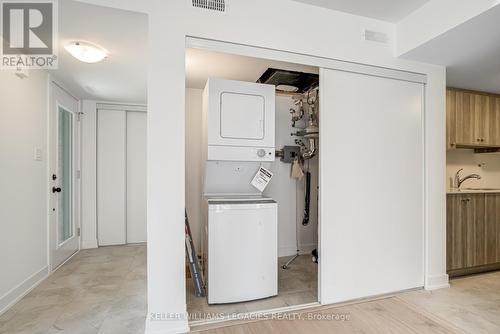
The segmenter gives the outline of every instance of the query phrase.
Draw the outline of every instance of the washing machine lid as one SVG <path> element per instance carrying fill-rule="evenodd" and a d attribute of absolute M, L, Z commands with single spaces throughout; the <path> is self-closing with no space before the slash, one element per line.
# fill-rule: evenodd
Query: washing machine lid
<path fill-rule="evenodd" d="M 260 195 L 215 195 L 211 196 L 206 196 L 206 199 L 209 205 L 216 205 L 237 204 L 265 204 L 276 203 L 272 198 Z"/>

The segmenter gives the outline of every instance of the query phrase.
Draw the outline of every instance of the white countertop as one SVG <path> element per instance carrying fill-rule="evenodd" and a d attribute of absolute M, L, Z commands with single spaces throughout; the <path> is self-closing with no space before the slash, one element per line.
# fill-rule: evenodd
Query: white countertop
<path fill-rule="evenodd" d="M 454 189 L 449 189 L 447 190 L 447 194 L 469 194 L 480 193 L 478 194 L 485 193 L 500 193 L 500 189 L 496 188 L 463 188 L 459 189 L 453 188 Z"/>

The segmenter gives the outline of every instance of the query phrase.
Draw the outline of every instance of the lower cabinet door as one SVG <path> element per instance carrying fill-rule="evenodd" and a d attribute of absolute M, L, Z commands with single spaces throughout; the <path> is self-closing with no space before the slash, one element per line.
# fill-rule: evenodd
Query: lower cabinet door
<path fill-rule="evenodd" d="M 467 221 L 470 220 L 470 207 L 467 203 L 467 197 L 463 195 L 454 194 L 452 195 L 448 195 L 447 200 L 447 270 L 454 270 L 464 268 L 466 267 L 466 242 L 467 238 L 466 233 L 466 229 Z"/>
<path fill-rule="evenodd" d="M 496 263 L 500 262 L 500 194 L 496 193 L 490 194 L 485 194 L 485 207 L 486 211 L 485 218 L 485 250 L 486 254 L 485 256 L 487 265 L 488 264 Z"/>
<path fill-rule="evenodd" d="M 474 267 L 486 264 L 485 222 L 486 209 L 485 206 L 485 194 L 473 194 L 468 197 L 466 203 L 470 214 L 465 224 L 466 234 L 466 267 Z"/>

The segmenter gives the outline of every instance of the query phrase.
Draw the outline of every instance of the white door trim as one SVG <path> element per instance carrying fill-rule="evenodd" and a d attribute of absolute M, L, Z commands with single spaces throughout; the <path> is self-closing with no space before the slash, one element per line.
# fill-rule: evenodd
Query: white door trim
<path fill-rule="evenodd" d="M 379 66 L 368 65 L 360 63 L 345 61 L 299 53 L 290 52 L 267 48 L 244 45 L 245 44 L 230 43 L 216 40 L 186 36 L 186 48 L 192 48 L 251 57 L 263 58 L 271 60 L 288 62 L 311 66 L 320 67 L 338 70 L 401 80 L 426 84 L 427 80 L 426 74 Z"/>

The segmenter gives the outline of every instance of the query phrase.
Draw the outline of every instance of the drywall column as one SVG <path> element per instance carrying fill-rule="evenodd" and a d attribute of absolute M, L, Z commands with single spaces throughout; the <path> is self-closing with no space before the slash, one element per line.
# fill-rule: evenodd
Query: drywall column
<path fill-rule="evenodd" d="M 149 43 L 148 100 L 148 164 L 147 168 L 148 200 L 147 206 L 148 228 L 148 312 L 146 322 L 146 333 L 178 333 L 190 331 L 185 316 L 186 307 L 184 261 L 184 242 L 185 150 L 185 97 L 185 65 L 185 39 L 183 18 L 178 8 L 163 11 L 162 1 L 155 2 L 162 10 L 151 11 L 149 18 L 149 40 L 154 42 Z M 182 2 L 172 2 L 171 7 L 181 7 L 186 4 Z"/>
<path fill-rule="evenodd" d="M 424 140 L 425 154 L 424 158 L 425 164 L 425 172 L 424 176 L 425 188 L 424 200 L 425 210 L 425 276 L 424 288 L 429 290 L 449 287 L 449 281 L 446 272 L 446 149 L 446 116 L 445 105 L 446 77 L 444 68 L 437 66 L 429 73 L 426 87 L 424 124 L 425 134 Z"/>

